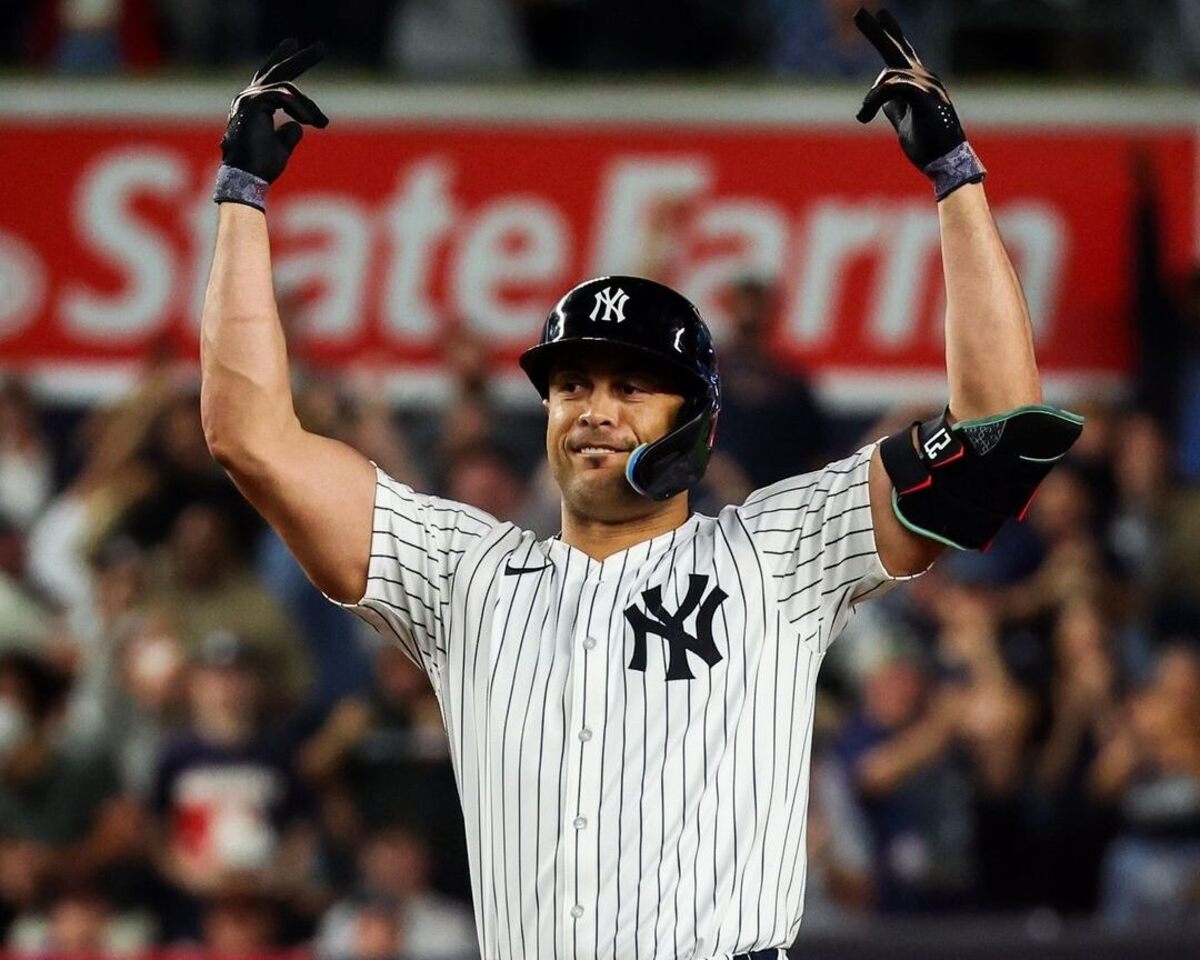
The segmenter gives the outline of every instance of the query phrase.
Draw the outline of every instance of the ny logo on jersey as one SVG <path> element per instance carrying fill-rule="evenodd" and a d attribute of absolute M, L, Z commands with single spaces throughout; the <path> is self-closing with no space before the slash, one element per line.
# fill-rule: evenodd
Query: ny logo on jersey
<path fill-rule="evenodd" d="M 614 321 L 619 323 L 624 320 L 624 309 L 629 297 L 622 289 L 607 287 L 596 293 L 594 305 L 589 318 L 595 322 L 602 307 L 604 312 L 600 318 L 602 322 Z"/>
<path fill-rule="evenodd" d="M 722 659 L 713 639 L 712 626 L 715 612 L 728 595 L 717 585 L 704 597 L 709 577 L 691 573 L 687 594 L 674 614 L 668 613 L 662 605 L 661 586 L 651 587 L 642 593 L 645 612 L 634 603 L 623 611 L 634 632 L 634 650 L 628 668 L 646 672 L 647 636 L 653 634 L 665 640 L 668 647 L 667 680 L 694 679 L 685 654 L 690 651 L 712 667 Z M 698 608 L 695 636 L 686 632 L 684 622 Z"/>

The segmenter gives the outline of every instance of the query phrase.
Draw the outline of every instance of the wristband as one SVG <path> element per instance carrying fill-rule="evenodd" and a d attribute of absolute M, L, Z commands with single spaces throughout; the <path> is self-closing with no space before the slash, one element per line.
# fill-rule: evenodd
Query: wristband
<path fill-rule="evenodd" d="M 265 213 L 265 201 L 269 182 L 238 168 L 222 163 L 218 171 L 213 197 L 214 203 L 233 202 L 249 205 Z"/>
<path fill-rule="evenodd" d="M 922 171 L 933 180 L 934 191 L 938 202 L 944 199 L 952 192 L 965 184 L 982 182 L 986 175 L 986 170 L 979 158 L 968 142 L 964 141 L 948 153 L 928 164 Z"/>

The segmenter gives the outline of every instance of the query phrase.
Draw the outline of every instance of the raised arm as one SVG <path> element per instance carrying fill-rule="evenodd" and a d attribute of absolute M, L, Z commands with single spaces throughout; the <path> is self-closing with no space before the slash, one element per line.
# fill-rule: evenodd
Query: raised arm
<path fill-rule="evenodd" d="M 332 598 L 350 603 L 362 597 L 366 586 L 375 490 L 375 470 L 365 458 L 345 444 L 304 431 L 293 409 L 286 346 L 274 299 L 270 251 L 264 207 L 267 186 L 280 175 L 301 134 L 300 122 L 324 127 L 328 120 L 291 82 L 321 57 L 320 48 L 299 49 L 292 40 L 280 46 L 249 86 L 234 101 L 222 147 L 223 159 L 215 197 L 219 205 L 216 247 L 201 320 L 202 416 L 208 448 L 250 502 L 279 533 L 314 583 Z M 282 109 L 292 120 L 275 129 L 275 110 Z"/>
<path fill-rule="evenodd" d="M 965 185 L 937 203 L 946 294 L 945 335 L 950 415 L 956 420 L 970 420 L 1002 413 L 1019 406 L 1042 403 L 1042 393 L 1028 312 L 1021 286 L 990 211 L 982 183 Z"/>
<path fill-rule="evenodd" d="M 896 129 L 905 154 L 932 182 L 937 201 L 947 302 L 945 333 L 949 402 L 945 418 L 936 418 L 880 445 L 872 463 L 870 481 L 872 513 L 881 560 L 892 574 L 903 575 L 925 568 L 947 545 L 976 548 L 986 545 L 1007 517 L 1019 515 L 1042 477 L 1078 437 L 1080 418 L 1043 405 L 1029 317 L 1022 289 L 988 206 L 983 186 L 984 168 L 968 142 L 941 80 L 924 65 L 894 19 L 885 10 L 873 15 L 861 9 L 854 20 L 884 59 L 885 67 L 865 99 L 857 119 L 867 123 L 881 110 Z"/>

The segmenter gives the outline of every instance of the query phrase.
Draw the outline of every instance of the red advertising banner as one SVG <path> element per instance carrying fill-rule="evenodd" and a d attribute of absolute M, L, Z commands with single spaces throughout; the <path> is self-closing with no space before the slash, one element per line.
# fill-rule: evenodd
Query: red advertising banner
<path fill-rule="evenodd" d="M 269 218 L 279 296 L 304 342 L 294 348 L 312 362 L 341 366 L 365 363 L 412 373 L 435 368 L 447 330 L 464 323 L 485 337 L 502 366 L 530 341 L 553 301 L 578 281 L 599 273 L 644 272 L 677 285 L 700 305 L 720 336 L 725 290 L 740 276 L 777 279 L 782 292 L 777 336 L 781 352 L 860 405 L 887 400 L 886 387 L 942 375 L 942 303 L 937 212 L 924 180 L 910 168 L 885 124 L 869 132 L 826 126 L 488 122 L 437 124 L 338 121 L 325 132 L 309 132 L 270 199 Z M 210 197 L 220 122 L 83 119 L 47 123 L 0 118 L 0 182 L 6 184 L 0 215 L 0 365 L 36 370 L 98 371 L 129 364 L 168 343 L 180 357 L 195 357 L 197 324 L 217 217 Z M 1065 382 L 1114 379 L 1129 367 L 1134 153 L 1148 153 L 1160 186 L 1166 248 L 1177 267 L 1189 262 L 1195 249 L 1196 137 L 1189 128 L 988 128 L 973 128 L 972 139 L 989 168 L 988 195 L 1028 295 L 1044 372 Z"/>

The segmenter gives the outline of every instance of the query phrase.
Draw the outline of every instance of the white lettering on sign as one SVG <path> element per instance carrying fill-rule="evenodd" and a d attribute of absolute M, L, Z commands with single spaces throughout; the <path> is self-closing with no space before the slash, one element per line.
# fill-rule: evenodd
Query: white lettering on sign
<path fill-rule="evenodd" d="M 1048 204 L 1031 201 L 1017 201 L 1002 208 L 996 215 L 997 225 L 1012 258 L 1026 297 L 1035 339 L 1044 339 L 1050 332 L 1050 321 L 1057 313 L 1063 264 L 1068 253 L 1068 231 L 1059 214 Z"/>
<path fill-rule="evenodd" d="M 875 202 L 851 206 L 840 201 L 817 204 L 810 213 L 798 250 L 798 285 L 785 312 L 785 322 L 798 344 L 816 344 L 835 333 L 834 326 L 844 313 L 841 307 L 852 269 L 863 261 L 870 263 L 874 278 L 864 323 L 866 335 L 883 350 L 910 349 L 928 331 L 940 337 L 945 309 L 944 288 L 941 279 L 937 214 L 924 203 L 884 205 Z M 1023 203 L 997 211 L 997 222 L 1021 278 L 1037 339 L 1047 336 L 1049 319 L 1056 310 L 1067 232 L 1060 216 L 1047 204 Z M 923 308 L 927 301 L 932 303 L 933 317 Z M 931 283 L 939 282 L 929 298 Z"/>
<path fill-rule="evenodd" d="M 558 209 L 537 196 L 518 195 L 489 203 L 463 230 L 465 237 L 457 258 L 454 289 L 460 312 L 474 328 L 497 339 L 524 342 L 547 313 L 547 305 L 570 283 L 565 272 L 571 256 L 571 229 Z M 511 297 L 514 287 L 524 293 L 518 300 Z"/>
<path fill-rule="evenodd" d="M 161 231 L 137 217 L 132 206 L 136 197 L 148 195 L 178 202 L 187 183 L 186 167 L 178 155 L 148 146 L 102 155 L 80 180 L 75 201 L 75 222 L 87 246 L 122 276 L 122 286 L 114 293 L 94 290 L 76 281 L 67 282 L 59 307 L 62 317 L 76 335 L 88 340 L 143 336 L 153 333 L 165 320 L 175 285 L 174 247 Z"/>
<path fill-rule="evenodd" d="M 42 262 L 33 248 L 13 234 L 0 231 L 0 338 L 8 338 L 20 333 L 43 308 L 46 294 L 46 278 Z"/>
<path fill-rule="evenodd" d="M 940 266 L 939 245 L 940 233 L 937 213 L 930 203 L 899 204 L 886 213 L 887 225 L 879 239 L 880 260 L 866 333 L 873 342 L 884 349 L 909 346 L 918 332 L 941 327 L 940 314 L 944 313 L 944 295 L 940 294 L 943 285 L 937 284 L 939 293 L 937 297 L 939 320 L 930 326 L 925 323 L 927 315 L 922 312 L 929 287 L 938 279 Z"/>
<path fill-rule="evenodd" d="M 681 288 L 713 327 L 720 328 L 725 320 L 725 309 L 720 299 L 732 283 L 747 277 L 770 280 L 782 277 L 787 252 L 788 230 L 787 218 L 777 205 L 764 200 L 741 198 L 729 200 L 716 200 L 706 205 L 696 218 L 695 228 L 700 242 L 711 242 L 719 247 L 718 252 L 693 264 L 680 280 Z"/>
<path fill-rule="evenodd" d="M 205 171 L 197 181 L 204 185 L 192 197 L 185 210 L 184 215 L 190 247 L 187 260 L 188 265 L 184 303 L 185 321 L 192 330 L 198 334 L 200 327 L 203 304 L 215 246 L 217 220 L 212 199 L 212 185 L 217 169 L 214 165 L 210 171 Z"/>
<path fill-rule="evenodd" d="M 854 260 L 872 251 L 877 247 L 884 219 L 883 211 L 874 203 L 851 205 L 837 200 L 817 203 L 807 217 L 806 229 L 799 243 L 798 285 L 792 304 L 785 314 L 787 326 L 801 345 L 814 344 L 831 334 L 838 315 L 839 299 L 848 268 Z"/>
<path fill-rule="evenodd" d="M 445 321 L 465 321 L 495 343 L 512 345 L 530 341 L 550 302 L 581 278 L 604 273 L 650 273 L 685 291 L 720 334 L 725 292 L 745 275 L 781 280 L 783 342 L 823 350 L 846 335 L 877 364 L 940 339 L 944 309 L 936 207 L 922 200 L 823 198 L 795 210 L 765 195 L 721 195 L 714 162 L 705 155 L 618 155 L 602 169 L 590 211 L 547 191 L 454 188 L 466 174 L 449 155 L 431 154 L 414 158 L 396 171 L 394 191 L 376 208 L 347 190 L 310 193 L 281 192 L 272 202 L 270 218 L 280 302 L 303 298 L 302 330 L 321 341 L 352 349 L 364 338 L 406 349 L 437 345 Z M 179 317 L 197 330 L 217 222 L 210 196 L 212 166 L 151 144 L 99 154 L 84 171 L 73 194 L 75 242 L 83 254 L 53 258 L 26 239 L 0 234 L 0 337 L 12 337 L 52 306 L 77 346 L 105 342 L 143 343 Z M 997 220 L 1024 285 L 1036 334 L 1043 340 L 1058 307 L 1069 242 L 1067 224 L 1052 203 L 1024 199 L 996 207 Z M 611 303 L 597 303 L 598 314 L 618 323 L 628 310 L 613 286 Z"/>
<path fill-rule="evenodd" d="M 337 195 L 300 194 L 290 196 L 277 215 L 278 236 L 296 241 L 289 252 L 278 257 L 275 266 L 276 294 L 282 309 L 299 310 L 299 329 L 306 335 L 333 342 L 348 342 L 359 335 L 364 316 L 363 303 L 371 246 L 370 217 L 361 204 Z M 322 242 L 315 248 L 305 247 L 303 241 L 317 237 Z M 311 294 L 302 301 L 298 298 L 306 293 Z"/>
<path fill-rule="evenodd" d="M 642 275 L 647 272 L 646 258 L 652 257 L 652 221 L 654 212 L 664 204 L 683 203 L 707 189 L 711 179 L 709 164 L 701 157 L 660 159 L 641 157 L 625 157 L 612 162 L 603 178 L 599 204 L 594 217 L 595 234 L 589 275 L 618 274 Z"/>
<path fill-rule="evenodd" d="M 449 194 L 453 171 L 449 161 L 442 158 L 429 158 L 416 163 L 401 176 L 395 194 L 384 210 L 383 219 L 388 231 L 390 259 L 384 282 L 382 318 L 385 329 L 400 339 L 428 340 L 436 337 L 438 312 L 431 298 L 430 286 L 434 268 L 434 256 L 459 214 Z"/>

